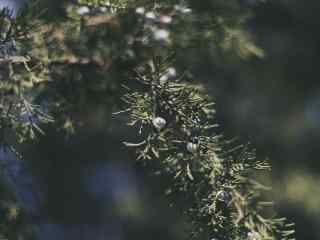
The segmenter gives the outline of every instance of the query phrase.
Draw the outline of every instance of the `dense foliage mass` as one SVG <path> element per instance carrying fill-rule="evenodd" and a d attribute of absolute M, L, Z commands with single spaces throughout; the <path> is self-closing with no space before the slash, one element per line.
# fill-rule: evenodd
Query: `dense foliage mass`
<path fill-rule="evenodd" d="M 138 142 L 125 141 L 125 146 L 137 148 L 137 159 L 152 167 L 154 171 L 171 179 L 171 184 L 165 192 L 171 204 L 187 217 L 190 238 L 199 239 L 235 240 L 239 239 L 292 239 L 292 231 L 284 218 L 277 218 L 272 210 L 272 204 L 264 200 L 262 192 L 270 189 L 257 181 L 260 171 L 270 170 L 270 166 L 264 161 L 257 160 L 254 152 L 247 146 L 239 146 L 232 141 L 227 141 L 215 131 L 214 105 L 203 87 L 190 71 L 185 70 L 185 65 L 196 61 L 197 50 L 208 49 L 212 54 L 225 59 L 233 55 L 243 58 L 263 56 L 263 52 L 253 44 L 248 33 L 241 28 L 249 13 L 242 8 L 237 1 L 188 1 L 170 0 L 164 1 L 92 0 L 64 1 L 58 7 L 61 15 L 55 18 L 50 10 L 43 12 L 41 3 L 30 2 L 15 18 L 7 8 L 1 12 L 0 74 L 0 114 L 1 146 L 3 150 L 18 154 L 16 148 L 46 133 L 46 129 L 51 128 L 69 135 L 86 124 L 81 117 L 96 103 L 104 105 L 110 113 L 105 121 L 116 115 L 125 116 L 129 126 L 136 128 Z M 19 224 L 25 217 L 12 202 L 7 219 L 2 223 L 4 235 L 10 238 L 12 232 L 26 236 L 26 229 Z M 11 230 L 14 221 L 22 230 Z"/>

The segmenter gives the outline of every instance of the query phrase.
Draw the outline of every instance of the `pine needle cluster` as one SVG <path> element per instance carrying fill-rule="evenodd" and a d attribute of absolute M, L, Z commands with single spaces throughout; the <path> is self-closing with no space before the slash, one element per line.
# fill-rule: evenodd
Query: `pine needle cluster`
<path fill-rule="evenodd" d="M 137 143 L 124 143 L 129 147 L 137 148 L 137 159 L 155 166 L 155 170 L 171 177 L 174 183 L 166 191 L 170 200 L 177 199 L 176 194 L 181 195 L 190 202 L 182 210 L 192 224 L 191 237 L 198 239 L 208 238 L 215 239 L 291 239 L 292 232 L 285 218 L 278 218 L 272 211 L 272 202 L 267 202 L 263 200 L 261 192 L 271 190 L 259 182 L 254 178 L 261 172 L 270 170 L 269 164 L 265 161 L 259 161 L 256 157 L 254 151 L 247 146 L 237 145 L 231 141 L 227 141 L 220 135 L 215 133 L 214 105 L 201 87 L 189 81 L 185 81 L 185 74 L 172 74 L 174 68 L 165 61 L 161 62 L 156 58 L 135 71 L 135 78 L 142 86 L 143 91 L 131 91 L 123 98 L 127 104 L 130 117 L 129 125 L 137 128 L 142 141 Z M 170 198 L 171 194 L 176 197 Z"/>

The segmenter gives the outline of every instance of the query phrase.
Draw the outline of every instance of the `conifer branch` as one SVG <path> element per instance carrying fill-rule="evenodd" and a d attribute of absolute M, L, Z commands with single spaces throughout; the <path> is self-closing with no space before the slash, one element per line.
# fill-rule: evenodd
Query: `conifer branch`
<path fill-rule="evenodd" d="M 142 67 L 145 71 L 135 71 L 136 79 L 143 85 L 149 87 L 150 91 L 140 92 L 130 91 L 123 99 L 128 105 L 130 119 L 129 126 L 139 123 L 147 129 L 141 137 L 145 139 L 139 144 L 126 144 L 128 146 L 137 148 L 137 159 L 146 161 L 150 164 L 155 161 L 159 161 L 160 166 L 155 170 L 171 176 L 175 183 L 169 192 L 173 194 L 179 194 L 192 199 L 190 205 L 183 211 L 190 220 L 193 226 L 190 236 L 196 239 L 208 238 L 229 240 L 234 239 L 283 239 L 290 240 L 294 231 L 287 230 L 286 219 L 271 217 L 273 218 L 264 217 L 265 207 L 273 204 L 262 202 L 260 193 L 271 189 L 252 178 L 255 170 L 266 170 L 270 168 L 268 164 L 257 160 L 253 151 L 244 146 L 237 146 L 233 147 L 213 131 L 208 131 L 214 124 L 214 110 L 210 100 L 198 86 L 183 82 L 184 78 L 173 77 L 164 83 L 153 81 L 168 72 L 167 62 L 154 62 L 148 66 Z"/>

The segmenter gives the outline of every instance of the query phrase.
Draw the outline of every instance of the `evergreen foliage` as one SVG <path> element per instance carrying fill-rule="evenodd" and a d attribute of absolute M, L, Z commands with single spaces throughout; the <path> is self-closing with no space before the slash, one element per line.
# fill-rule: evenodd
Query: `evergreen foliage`
<path fill-rule="evenodd" d="M 77 0 L 71 1 L 58 1 L 61 16 L 52 21 L 50 10 L 42 14 L 42 4 L 31 1 L 14 17 L 8 9 L 1 10 L 0 19 L 0 96 L 0 115 L 1 145 L 16 153 L 14 146 L 36 139 L 37 135 L 46 133 L 45 128 L 51 128 L 71 134 L 84 124 L 78 117 L 95 103 L 105 105 L 110 114 L 123 105 L 118 103 L 124 86 L 127 92 L 122 98 L 127 106 L 120 114 L 128 113 L 128 125 L 137 128 L 139 143 L 124 142 L 127 146 L 137 148 L 137 159 L 153 167 L 156 172 L 168 176 L 172 181 L 166 192 L 170 203 L 186 215 L 190 223 L 190 237 L 196 239 L 238 240 L 291 239 L 293 231 L 284 218 L 278 218 L 269 208 L 273 204 L 263 200 L 262 192 L 270 190 L 255 179 L 259 172 L 271 169 L 267 162 L 257 160 L 254 151 L 247 146 L 239 146 L 232 141 L 227 141 L 215 131 L 214 105 L 201 84 L 194 80 L 190 72 L 178 70 L 184 67 L 179 61 L 185 55 L 192 58 L 197 56 L 193 49 L 209 47 L 213 54 L 227 58 L 234 54 L 241 58 L 263 57 L 263 51 L 254 45 L 249 34 L 243 30 L 242 25 L 249 15 L 236 0 L 228 1 L 181 1 L 177 0 L 155 1 L 139 0 L 135 1 L 123 0 Z M 187 199 L 183 204 L 178 204 L 176 199 Z"/>
<path fill-rule="evenodd" d="M 214 132 L 214 111 L 212 103 L 201 87 L 184 81 L 184 74 L 171 77 L 162 82 L 163 78 L 173 70 L 167 62 L 162 63 L 155 59 L 144 66 L 142 71 L 137 70 L 135 79 L 141 83 L 143 91 L 126 94 L 123 100 L 129 105 L 130 119 L 129 126 L 137 126 L 143 141 L 138 143 L 124 143 L 130 147 L 137 147 L 138 158 L 148 162 L 157 159 L 156 170 L 171 177 L 174 181 L 166 192 L 171 195 L 181 194 L 191 202 L 182 210 L 188 217 L 192 223 L 191 237 L 198 239 L 208 238 L 219 239 L 291 239 L 292 231 L 284 218 L 278 218 L 265 209 L 273 205 L 261 199 L 261 192 L 270 189 L 253 178 L 260 172 L 271 169 L 267 162 L 257 160 L 254 152 L 247 146 L 237 146 Z M 174 202 L 177 196 L 173 196 L 172 201 L 172 206 L 177 206 Z M 159 119 L 163 119 L 163 123 L 159 125 Z"/>

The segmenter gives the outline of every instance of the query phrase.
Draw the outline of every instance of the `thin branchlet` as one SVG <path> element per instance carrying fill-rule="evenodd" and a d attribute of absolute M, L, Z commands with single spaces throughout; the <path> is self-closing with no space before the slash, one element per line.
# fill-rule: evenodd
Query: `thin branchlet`
<path fill-rule="evenodd" d="M 268 207 L 273 205 L 268 202 L 263 202 L 262 193 L 271 189 L 254 178 L 258 171 L 270 171 L 270 165 L 265 161 L 258 160 L 254 151 L 247 145 L 238 145 L 233 141 L 227 141 L 214 131 L 214 110 L 212 102 L 201 87 L 189 82 L 185 82 L 183 78 L 176 76 L 164 83 L 154 80 L 168 72 L 168 62 L 154 62 L 139 68 L 144 71 L 134 70 L 134 77 L 143 87 L 144 91 L 130 91 L 123 97 L 123 101 L 128 105 L 126 112 L 130 112 L 128 126 L 141 125 L 143 130 L 141 143 L 133 144 L 126 144 L 126 146 L 136 148 L 137 158 L 159 167 L 155 170 L 170 175 L 175 182 L 166 193 L 183 195 L 190 201 L 184 210 L 192 225 L 190 237 L 197 239 L 204 237 L 213 237 L 217 239 L 243 239 L 254 235 L 258 239 L 291 239 L 293 231 L 287 228 L 286 219 L 268 216 Z M 160 130 L 155 128 L 153 120 L 156 116 L 166 119 L 166 126 Z"/>

